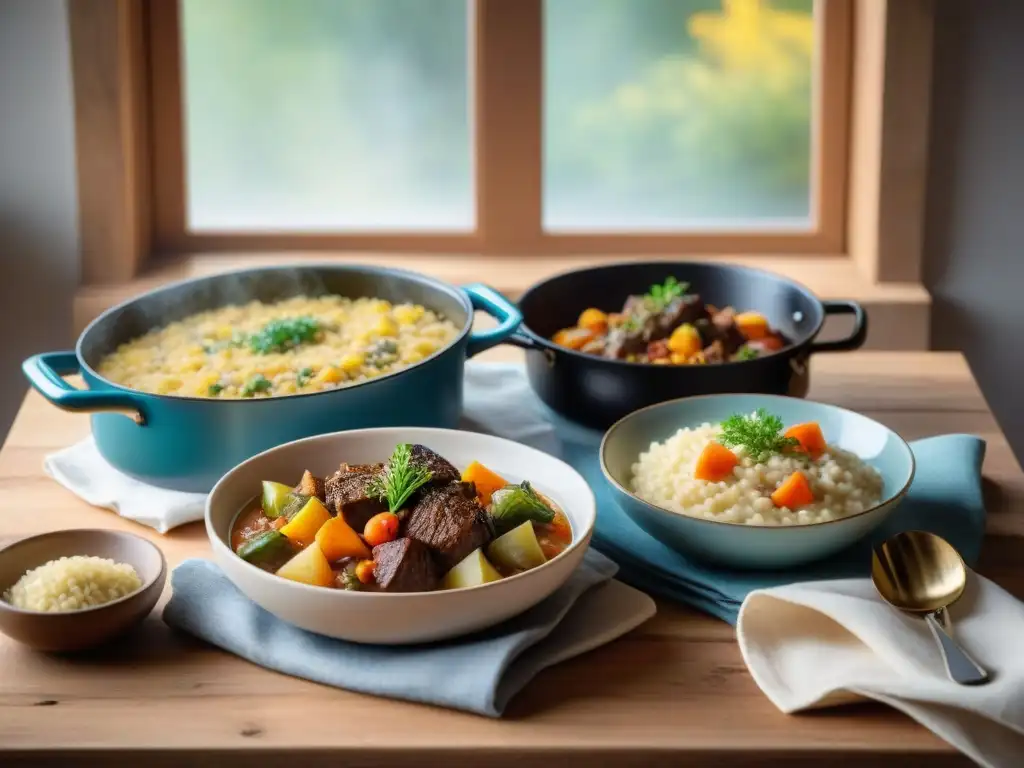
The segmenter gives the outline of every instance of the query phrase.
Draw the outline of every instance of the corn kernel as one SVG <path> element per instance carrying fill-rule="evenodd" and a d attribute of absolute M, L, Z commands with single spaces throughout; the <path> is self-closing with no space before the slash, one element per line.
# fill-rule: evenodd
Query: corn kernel
<path fill-rule="evenodd" d="M 176 391 L 182 386 L 182 382 L 180 378 L 170 377 L 162 378 L 157 385 L 157 393 L 161 394 L 165 394 Z"/>
<path fill-rule="evenodd" d="M 395 320 L 404 325 L 410 325 L 416 323 L 423 315 L 424 311 L 422 307 L 414 305 L 399 305 L 393 310 L 392 314 Z"/>
<path fill-rule="evenodd" d="M 292 394 L 297 392 L 297 387 L 295 382 L 287 381 L 275 386 L 273 394 Z"/>
<path fill-rule="evenodd" d="M 343 374 L 339 369 L 333 366 L 326 366 L 315 376 L 315 381 L 322 384 L 331 383 L 337 383 L 343 379 Z"/>
<path fill-rule="evenodd" d="M 385 316 L 380 318 L 380 320 L 376 327 L 376 333 L 381 336 L 387 336 L 392 337 L 398 335 L 399 329 L 397 324 L 391 317 Z"/>
<path fill-rule="evenodd" d="M 348 353 L 340 360 L 340 367 L 347 373 L 353 373 L 359 371 L 364 364 L 365 360 L 364 355 L 360 353 Z"/>
<path fill-rule="evenodd" d="M 413 351 L 421 355 L 421 357 L 429 355 L 436 351 L 438 347 L 438 342 L 433 339 L 420 339 L 413 344 Z"/>

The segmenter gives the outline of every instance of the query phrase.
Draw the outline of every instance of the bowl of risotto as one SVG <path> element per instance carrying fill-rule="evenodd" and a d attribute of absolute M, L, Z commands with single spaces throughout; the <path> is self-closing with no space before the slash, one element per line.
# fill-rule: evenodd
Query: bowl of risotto
<path fill-rule="evenodd" d="M 898 434 L 870 418 L 836 406 L 780 396 L 750 395 L 714 395 L 670 401 L 637 411 L 611 426 L 601 445 L 601 468 L 621 509 L 649 533 L 676 550 L 718 564 L 747 569 L 787 568 L 829 556 L 868 534 L 882 522 L 904 497 L 915 474 L 913 451 Z"/>
<path fill-rule="evenodd" d="M 498 293 L 482 284 L 457 287 L 411 272 L 356 265 L 307 265 L 254 269 L 208 276 L 165 286 L 107 310 L 84 330 L 74 350 L 34 355 L 22 367 L 31 385 L 58 408 L 91 414 L 93 434 L 101 454 L 115 468 L 150 485 L 206 493 L 229 468 L 266 449 L 303 437 L 348 429 L 394 426 L 454 427 L 461 413 L 464 360 L 511 337 L 522 319 L 518 309 Z M 473 329 L 474 314 L 479 309 L 498 320 L 495 328 Z M 67 374 L 81 374 L 86 388 L 78 388 L 63 379 Z"/>
<path fill-rule="evenodd" d="M 14 639 L 38 650 L 57 652 L 75 651 L 93 647 L 119 636 L 143 620 L 153 609 L 161 594 L 166 579 L 166 564 L 160 549 L 147 539 L 126 532 L 98 529 L 70 529 L 45 533 L 17 541 L 0 550 L 0 630 Z"/>

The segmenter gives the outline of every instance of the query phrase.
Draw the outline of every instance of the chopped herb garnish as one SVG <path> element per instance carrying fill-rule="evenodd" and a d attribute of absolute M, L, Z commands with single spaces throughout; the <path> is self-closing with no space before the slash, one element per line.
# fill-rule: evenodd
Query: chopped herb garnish
<path fill-rule="evenodd" d="M 745 345 L 735 354 L 735 360 L 742 361 L 752 360 L 759 357 L 759 352 L 755 348 Z"/>
<path fill-rule="evenodd" d="M 272 383 L 267 378 L 261 374 L 255 374 L 244 386 L 241 393 L 243 397 L 251 397 L 255 394 L 267 391 L 272 387 Z"/>
<path fill-rule="evenodd" d="M 249 337 L 249 347 L 258 354 L 267 354 L 275 352 L 284 352 L 301 344 L 314 340 L 320 328 L 319 322 L 315 318 L 308 317 L 277 319 L 270 321 L 261 331 Z"/>
<path fill-rule="evenodd" d="M 203 350 L 208 354 L 215 353 L 230 347 L 240 347 L 245 345 L 247 337 L 243 334 L 239 332 L 235 332 L 229 340 L 212 340 L 203 342 Z"/>
<path fill-rule="evenodd" d="M 719 442 L 728 447 L 743 446 L 748 454 L 758 463 L 766 462 L 772 455 L 799 448 L 800 442 L 794 438 L 788 438 L 781 435 L 784 425 L 782 419 L 761 408 L 752 415 L 734 414 L 722 422 Z"/>
<path fill-rule="evenodd" d="M 208 397 L 216 397 L 224 388 L 223 384 L 217 383 L 213 383 L 208 388 Z"/>
<path fill-rule="evenodd" d="M 308 367 L 304 367 L 298 371 L 296 380 L 298 388 L 306 385 L 312 376 L 313 374 L 312 368 Z"/>
<path fill-rule="evenodd" d="M 427 467 L 412 461 L 411 444 L 403 443 L 396 446 L 384 470 L 376 476 L 367 487 L 366 496 L 376 497 L 387 503 L 390 512 L 397 513 L 415 491 L 431 480 L 433 474 Z"/>
<path fill-rule="evenodd" d="M 343 588 L 346 590 L 358 591 L 362 588 L 362 584 L 353 570 L 347 568 L 341 572 L 340 576 Z"/>
<path fill-rule="evenodd" d="M 649 293 L 645 295 L 645 303 L 651 306 L 654 312 L 658 312 L 662 310 L 676 298 L 682 297 L 689 288 L 689 283 L 680 283 L 674 276 L 669 276 L 663 284 L 651 286 Z"/>

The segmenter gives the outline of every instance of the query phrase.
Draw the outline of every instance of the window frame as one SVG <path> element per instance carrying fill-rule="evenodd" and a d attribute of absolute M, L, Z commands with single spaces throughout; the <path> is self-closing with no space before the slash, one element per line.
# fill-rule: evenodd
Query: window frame
<path fill-rule="evenodd" d="M 579 254 L 823 255 L 854 258 L 865 273 L 880 278 L 918 273 L 919 255 L 899 256 L 905 266 L 879 267 L 883 236 L 914 246 L 912 230 L 922 224 L 919 214 L 900 224 L 886 210 L 891 203 L 905 215 L 923 213 L 923 158 L 916 148 L 926 146 L 932 0 L 817 0 L 822 10 L 816 16 L 821 65 L 815 79 L 816 130 L 813 144 L 812 203 L 818 211 L 814 228 L 801 231 L 721 231 L 666 233 L 549 233 L 542 230 L 541 190 L 542 0 L 476 0 L 474 7 L 475 48 L 474 101 L 477 210 L 477 231 L 470 233 L 351 232 L 334 234 L 282 233 L 192 233 L 185 230 L 185 191 L 177 0 L 70 0 L 69 16 L 75 89 L 84 282 L 93 284 L 128 281 L 160 258 L 210 251 L 345 251 L 532 256 Z M 902 186 L 903 198 L 888 200 L 883 187 L 899 169 L 902 146 L 914 146 L 912 175 Z M 910 34 L 911 45 L 887 33 L 889 27 Z"/>

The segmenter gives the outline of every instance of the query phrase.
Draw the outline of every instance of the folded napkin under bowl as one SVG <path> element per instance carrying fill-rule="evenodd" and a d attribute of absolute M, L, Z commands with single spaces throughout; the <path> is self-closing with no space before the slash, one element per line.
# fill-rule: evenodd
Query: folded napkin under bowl
<path fill-rule="evenodd" d="M 594 528 L 596 509 L 594 496 L 583 477 L 558 458 L 521 444 L 491 435 L 432 428 L 380 428 L 327 434 L 284 444 L 247 460 L 226 474 L 212 490 L 206 505 L 206 526 L 215 560 L 228 578 L 257 604 L 293 625 L 330 637 L 355 642 L 379 644 L 421 643 L 441 640 L 484 629 L 520 613 L 548 597 L 563 584 L 582 561 Z M 264 479 L 294 485 L 306 469 L 321 477 L 331 474 L 341 462 L 360 464 L 387 461 L 397 443 L 420 443 L 434 450 L 462 469 L 476 460 L 503 476 L 510 483 L 526 480 L 556 504 L 568 518 L 574 538 L 565 550 L 540 566 L 496 581 L 462 589 L 394 593 L 329 589 L 299 583 L 271 574 L 237 557 L 231 545 L 231 528 L 240 510 L 252 506 Z"/>
<path fill-rule="evenodd" d="M 599 553 L 590 549 L 564 584 L 532 608 L 486 630 L 442 642 L 396 646 L 351 643 L 305 631 L 270 614 L 248 599 L 214 564 L 203 560 L 186 560 L 172 574 L 173 595 L 162 615 L 168 624 L 266 668 L 329 685 L 365 693 L 459 709 L 491 717 L 501 716 L 511 698 L 542 670 L 613 641 L 655 615 L 655 602 L 643 593 L 613 579 L 618 567 Z"/>
<path fill-rule="evenodd" d="M 616 423 L 606 434 L 600 446 L 600 465 L 616 502 L 642 529 L 679 552 L 712 563 L 740 569 L 769 569 L 788 568 L 821 559 L 863 538 L 884 521 L 908 492 L 915 473 L 915 456 L 905 441 L 892 430 L 866 416 L 832 405 L 782 396 L 734 394 L 722 394 L 669 401 L 637 411 Z M 723 422 L 734 414 L 751 414 L 761 408 L 780 418 L 785 425 L 817 422 L 829 444 L 853 453 L 880 474 L 883 484 L 881 500 L 855 513 L 821 522 L 797 522 L 785 525 L 749 525 L 738 519 L 731 521 L 676 512 L 645 500 L 632 491 L 635 462 L 655 443 L 672 438 L 678 430 Z M 666 473 L 675 472 L 674 466 L 666 466 Z"/>

